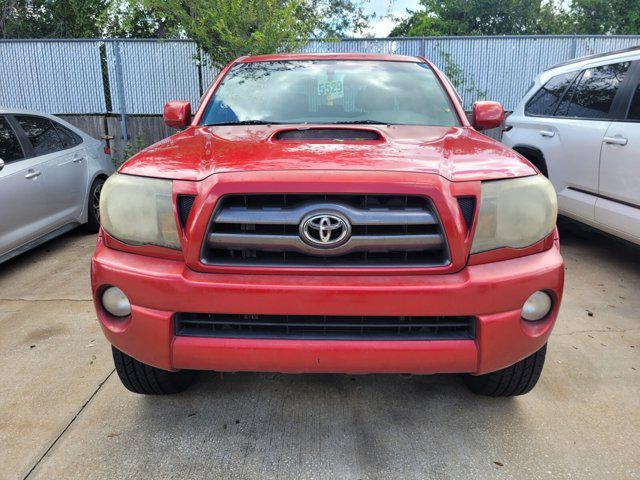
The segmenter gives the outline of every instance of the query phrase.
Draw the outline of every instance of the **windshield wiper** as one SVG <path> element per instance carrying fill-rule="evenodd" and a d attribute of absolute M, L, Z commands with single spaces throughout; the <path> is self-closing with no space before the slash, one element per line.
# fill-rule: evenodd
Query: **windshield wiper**
<path fill-rule="evenodd" d="M 336 124 L 374 124 L 385 125 L 389 125 L 392 123 L 382 121 L 365 119 L 367 120 L 357 120 L 345 121 L 341 121 L 333 122 Z"/>
<path fill-rule="evenodd" d="M 241 125 L 261 125 L 280 124 L 281 122 L 268 121 L 264 120 L 242 120 L 244 121 L 226 122 L 207 124 L 204 126 L 220 126 Z"/>

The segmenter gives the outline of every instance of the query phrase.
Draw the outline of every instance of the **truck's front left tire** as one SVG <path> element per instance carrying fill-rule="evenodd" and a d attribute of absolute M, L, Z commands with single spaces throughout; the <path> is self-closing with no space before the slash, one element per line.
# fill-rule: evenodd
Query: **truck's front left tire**
<path fill-rule="evenodd" d="M 511 366 L 494 372 L 482 375 L 464 375 L 465 382 L 470 390 L 475 393 L 482 395 L 496 397 L 508 397 L 526 394 L 533 389 L 540 377 L 545 360 L 546 350 L 546 343 L 542 348 L 533 354 Z"/>
<path fill-rule="evenodd" d="M 192 382 L 196 372 L 184 370 L 176 372 L 172 372 L 159 369 L 143 363 L 131 357 L 112 346 L 112 350 L 116 372 L 124 386 L 132 392 L 141 394 L 154 395 L 172 394 L 179 393 L 186 390 Z"/>

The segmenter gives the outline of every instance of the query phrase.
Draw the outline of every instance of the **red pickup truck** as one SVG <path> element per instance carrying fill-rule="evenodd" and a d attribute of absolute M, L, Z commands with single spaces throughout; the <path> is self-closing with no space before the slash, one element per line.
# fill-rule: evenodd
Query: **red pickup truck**
<path fill-rule="evenodd" d="M 189 386 L 197 370 L 237 371 L 436 374 L 461 372 L 472 391 L 485 395 L 508 396 L 525 394 L 537 383 L 544 361 L 547 341 L 557 316 L 563 288 L 563 266 L 555 224 L 558 205 L 550 182 L 521 156 L 477 131 L 501 126 L 505 113 L 498 102 L 477 102 L 470 123 L 449 80 L 425 58 L 388 55 L 336 54 L 297 54 L 242 57 L 225 68 L 208 90 L 193 117 L 188 102 L 170 101 L 163 110 L 166 124 L 183 130 L 133 156 L 104 184 L 101 200 L 101 229 L 91 267 L 93 296 L 100 324 L 112 347 L 117 372 L 126 389 L 147 394 L 178 393 Z"/>

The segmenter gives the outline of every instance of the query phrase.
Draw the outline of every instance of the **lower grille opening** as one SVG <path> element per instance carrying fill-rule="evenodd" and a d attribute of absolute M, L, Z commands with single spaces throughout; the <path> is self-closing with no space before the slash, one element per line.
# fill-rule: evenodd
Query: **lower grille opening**
<path fill-rule="evenodd" d="M 297 267 L 311 266 L 318 267 L 334 267 L 337 261 L 332 257 L 311 256 L 293 252 L 272 251 L 251 249 L 239 250 L 232 250 L 212 249 L 211 253 L 217 257 L 219 265 L 273 265 L 282 264 L 286 266 Z M 441 260 L 441 256 L 436 253 L 428 251 L 406 251 L 382 251 L 354 252 L 340 256 L 340 266 L 347 267 L 362 267 L 374 265 L 378 267 L 419 264 L 419 262 L 427 262 L 431 264 L 436 264 Z"/>
<path fill-rule="evenodd" d="M 175 331 L 177 336 L 230 338 L 239 338 L 333 340 L 462 340 L 475 338 L 475 317 L 462 317 L 378 316 L 374 317 L 362 316 L 325 316 L 225 314 L 179 313 L 175 317 Z"/>

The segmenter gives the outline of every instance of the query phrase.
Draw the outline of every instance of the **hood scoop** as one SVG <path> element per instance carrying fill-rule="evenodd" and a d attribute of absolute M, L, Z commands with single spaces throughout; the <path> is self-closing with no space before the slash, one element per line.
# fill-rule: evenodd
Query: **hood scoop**
<path fill-rule="evenodd" d="M 348 128 L 324 128 L 313 128 L 291 129 L 278 131 L 272 138 L 275 141 L 323 141 L 334 142 L 383 141 L 383 137 L 378 131 L 370 129 Z"/>

